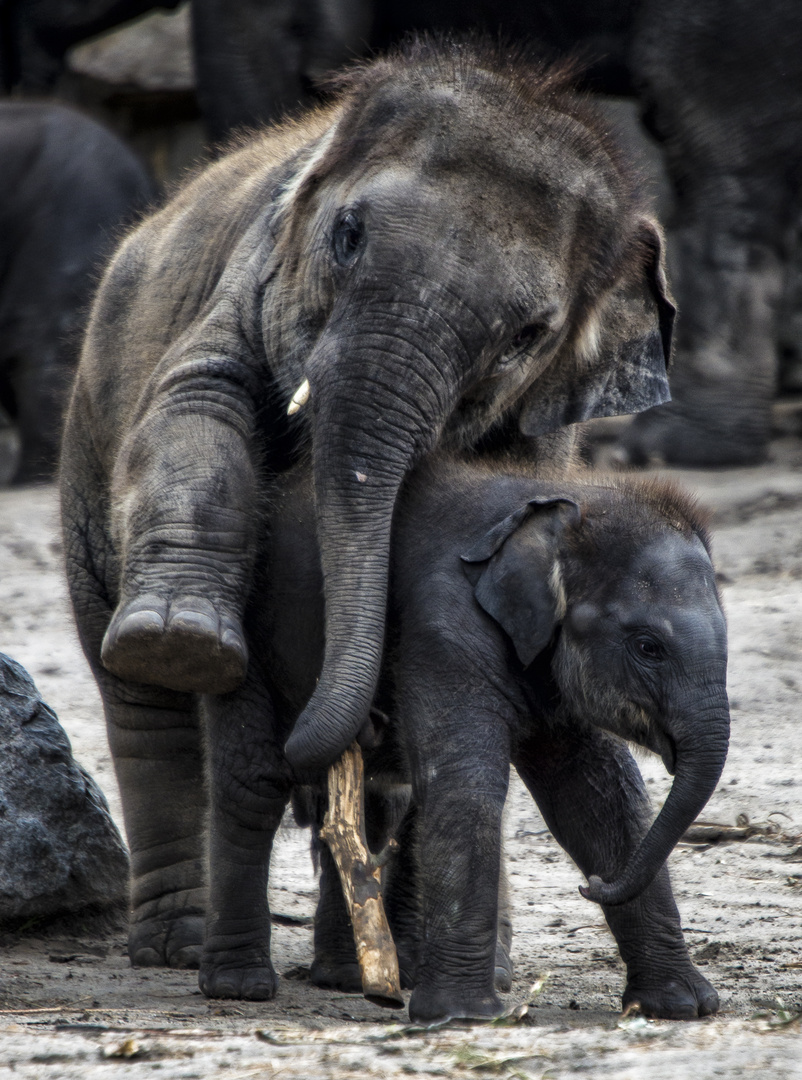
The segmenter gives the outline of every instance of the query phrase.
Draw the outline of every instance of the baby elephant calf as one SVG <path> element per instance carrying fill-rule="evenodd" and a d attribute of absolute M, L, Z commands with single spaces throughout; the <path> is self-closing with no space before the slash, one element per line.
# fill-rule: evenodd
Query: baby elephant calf
<path fill-rule="evenodd" d="M 419 470 L 408 483 L 394 526 L 390 634 L 384 678 L 395 727 L 411 780 L 414 854 L 386 897 L 402 963 L 413 985 L 409 1016 L 418 1022 L 496 1015 L 502 1007 L 494 989 L 502 815 L 512 761 L 556 838 L 589 879 L 583 895 L 600 903 L 628 970 L 623 1005 L 637 1001 L 647 1016 L 687 1019 L 717 1011 L 718 994 L 690 962 L 664 860 L 717 785 L 727 752 L 726 633 L 705 529 L 691 500 L 670 485 L 615 479 L 542 480 L 508 465 L 502 471 L 440 459 Z M 310 600 L 320 590 L 309 491 L 299 483 L 284 491 L 265 560 L 271 569 L 267 610 L 275 621 L 258 629 L 266 677 L 277 700 L 291 701 L 307 680 Z M 640 772 L 623 739 L 659 753 L 675 782 L 654 825 Z M 414 878 L 418 918 L 402 915 Z"/>

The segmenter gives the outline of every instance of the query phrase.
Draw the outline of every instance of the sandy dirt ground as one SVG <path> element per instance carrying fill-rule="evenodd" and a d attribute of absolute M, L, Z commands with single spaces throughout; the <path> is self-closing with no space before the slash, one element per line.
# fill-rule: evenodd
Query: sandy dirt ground
<path fill-rule="evenodd" d="M 422 1031 L 409 1027 L 405 1014 L 382 1010 L 356 996 L 320 991 L 308 982 L 316 885 L 306 834 L 287 817 L 277 842 L 271 875 L 271 907 L 280 919 L 274 930 L 274 960 L 282 978 L 277 999 L 265 1004 L 205 1001 L 193 972 L 131 969 L 126 958 L 124 928 L 102 933 L 89 925 L 71 934 L 38 930 L 0 936 L 0 1074 L 29 1078 L 143 1077 L 155 1074 L 171 1078 L 476 1076 L 553 1078 L 730 1077 L 802 1078 L 802 515 L 802 443 L 777 441 L 770 464 L 751 469 L 677 475 L 714 510 L 715 554 L 729 623 L 732 738 L 728 764 L 703 818 L 715 823 L 756 827 L 749 839 L 702 840 L 677 846 L 670 868 L 691 953 L 722 996 L 719 1017 L 693 1023 L 656 1022 L 619 1015 L 624 970 L 598 908 L 578 896 L 581 877 L 550 835 L 517 778 L 507 800 L 506 837 L 513 907 L 516 980 L 506 1002 L 526 1015 L 501 1024 Z M 73 630 L 61 575 L 55 489 L 47 486 L 0 491 L 0 649 L 25 665 L 69 733 L 76 756 L 101 784 L 119 823 L 120 807 L 96 692 Z M 646 754 L 639 761 L 657 806 L 670 786 L 659 761 Z"/>

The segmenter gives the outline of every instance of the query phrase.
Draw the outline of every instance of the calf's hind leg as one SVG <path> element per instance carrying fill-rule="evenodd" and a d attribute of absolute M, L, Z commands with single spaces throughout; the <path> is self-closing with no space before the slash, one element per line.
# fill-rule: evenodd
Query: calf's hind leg
<path fill-rule="evenodd" d="M 637 765 L 626 747 L 597 729 L 572 729 L 563 737 L 540 732 L 518 748 L 514 762 L 554 836 L 587 877 L 595 873 L 607 881 L 617 877 L 647 830 L 648 800 Z M 690 961 L 665 865 L 650 886 L 638 898 L 619 906 L 604 906 L 604 913 L 627 968 L 627 982 L 622 1005 L 638 1002 L 645 1016 L 672 1019 L 689 1019 L 717 1012 L 719 1003 L 715 990 Z"/>

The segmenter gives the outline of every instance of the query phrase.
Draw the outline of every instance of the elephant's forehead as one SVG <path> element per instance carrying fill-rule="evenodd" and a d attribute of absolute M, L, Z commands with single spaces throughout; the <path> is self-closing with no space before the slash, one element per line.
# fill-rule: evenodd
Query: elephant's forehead
<path fill-rule="evenodd" d="M 572 191 L 607 172 L 610 178 L 617 171 L 598 136 L 577 112 L 575 98 L 570 109 L 545 96 L 527 102 L 510 83 L 473 77 L 470 82 L 433 80 L 424 85 L 420 82 L 392 81 L 375 92 L 370 106 L 358 117 L 360 151 L 366 138 L 372 145 L 362 160 L 373 161 L 390 158 L 421 161 L 429 174 L 440 170 L 497 171 L 511 176 L 541 177 L 550 172 L 558 175 L 558 185 Z"/>
<path fill-rule="evenodd" d="M 603 216 L 615 207 L 620 197 L 620 175 L 596 134 L 577 118 L 540 102 L 525 108 L 482 93 L 458 92 L 456 88 L 440 85 L 409 97 L 408 89 L 386 88 L 384 92 L 401 93 L 401 99 L 383 107 L 375 101 L 378 120 L 371 113 L 358 117 L 359 131 L 352 130 L 355 117 L 345 116 L 332 134 L 331 156 L 337 161 L 333 175 L 346 187 L 377 183 L 390 189 L 399 178 L 411 183 L 413 187 L 428 183 L 441 192 L 459 189 L 461 198 L 499 199 L 509 213 L 511 196 L 521 200 L 515 211 L 523 215 L 527 206 L 540 215 L 544 205 L 551 205 L 556 213 L 568 203 L 581 201 L 588 207 L 594 204 Z"/>
<path fill-rule="evenodd" d="M 631 563 L 631 572 L 625 578 L 632 596 L 645 600 L 658 599 L 670 601 L 677 604 L 696 603 L 704 599 L 717 602 L 717 594 L 714 571 L 708 555 L 701 541 L 695 536 L 689 538 L 673 530 L 654 537 L 636 552 Z"/>

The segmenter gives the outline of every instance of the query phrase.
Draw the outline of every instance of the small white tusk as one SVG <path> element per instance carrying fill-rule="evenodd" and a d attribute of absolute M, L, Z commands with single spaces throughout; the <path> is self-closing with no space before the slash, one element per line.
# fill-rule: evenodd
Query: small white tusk
<path fill-rule="evenodd" d="M 301 407 L 308 402 L 310 394 L 310 387 L 309 380 L 305 379 L 295 392 L 291 400 L 287 410 L 287 415 L 293 415 L 299 411 Z"/>

